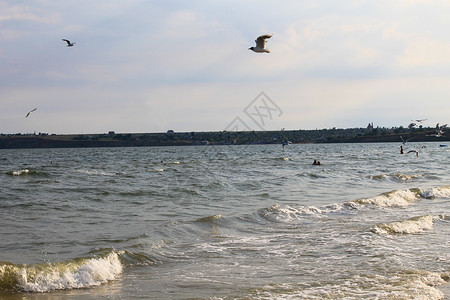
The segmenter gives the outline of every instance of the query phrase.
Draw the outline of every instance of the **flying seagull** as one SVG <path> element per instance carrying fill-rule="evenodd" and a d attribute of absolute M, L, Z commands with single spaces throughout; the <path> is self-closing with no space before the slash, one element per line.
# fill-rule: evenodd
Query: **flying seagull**
<path fill-rule="evenodd" d="M 266 44 L 266 40 L 272 37 L 272 34 L 265 34 L 267 35 L 262 35 L 258 37 L 255 41 L 256 43 L 256 47 L 251 47 L 248 49 L 258 53 L 270 53 L 270 50 L 265 48 Z"/>
<path fill-rule="evenodd" d="M 293 142 L 289 141 L 284 141 L 282 144 L 282 149 L 286 148 L 284 147 L 291 144 Z"/>
<path fill-rule="evenodd" d="M 406 145 L 407 142 L 412 139 L 412 137 L 405 140 L 401 135 L 400 137 L 401 139 L 403 144 Z"/>
<path fill-rule="evenodd" d="M 436 134 L 427 135 L 427 136 L 431 136 L 439 138 L 439 137 L 443 137 L 445 133 L 446 132 L 440 129 L 437 129 L 436 132 Z"/>
<path fill-rule="evenodd" d="M 67 43 L 67 47 L 71 47 L 75 45 L 75 42 L 70 42 L 70 41 L 66 39 L 61 39 Z"/>
<path fill-rule="evenodd" d="M 28 112 L 25 117 L 27 117 L 33 112 L 37 110 L 37 108 L 34 108 L 34 109 Z"/>
<path fill-rule="evenodd" d="M 442 130 L 447 127 L 447 124 L 443 125 L 440 126 L 439 123 L 437 123 L 436 128 L 436 130 Z"/>
<path fill-rule="evenodd" d="M 406 153 L 415 153 L 417 158 L 419 154 L 420 153 L 416 150 L 411 150 Z"/>

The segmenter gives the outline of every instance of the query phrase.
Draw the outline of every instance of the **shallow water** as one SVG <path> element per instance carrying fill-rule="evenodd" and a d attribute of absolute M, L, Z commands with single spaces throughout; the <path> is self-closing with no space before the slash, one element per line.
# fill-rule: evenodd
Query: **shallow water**
<path fill-rule="evenodd" d="M 419 158 L 412 154 L 399 155 L 399 143 L 366 144 L 289 145 L 284 150 L 278 145 L 115 148 L 0 150 L 0 295 L 2 299 L 96 299 L 100 297 L 162 299 L 208 298 L 223 299 L 247 298 L 254 299 L 340 299 L 378 298 L 383 299 L 441 299 L 449 296 L 450 254 L 450 178 L 448 167 L 450 151 L 436 143 L 409 143 L 407 150 L 419 149 Z M 323 165 L 312 166 L 313 159 L 319 159 Z"/>

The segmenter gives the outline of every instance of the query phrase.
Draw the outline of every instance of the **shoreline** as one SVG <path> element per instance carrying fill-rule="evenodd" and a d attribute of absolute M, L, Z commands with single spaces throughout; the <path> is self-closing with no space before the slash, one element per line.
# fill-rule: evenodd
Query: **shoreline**
<path fill-rule="evenodd" d="M 104 134 L 48 134 L 44 133 L 34 134 L 0 134 L 0 149 L 54 148 L 79 148 L 102 147 L 132 147 L 155 146 L 187 146 L 210 145 L 238 145 L 261 144 L 281 144 L 287 141 L 293 144 L 328 143 L 358 143 L 401 142 L 407 139 L 411 142 L 450 142 L 450 135 L 447 131 L 442 137 L 433 136 L 435 128 L 423 128 L 411 130 L 400 127 L 401 128 L 377 128 L 370 130 L 363 128 L 339 129 L 303 130 L 257 131 L 226 131 L 204 132 L 175 132 L 171 130 L 165 133 L 116 133 L 112 131 Z"/>

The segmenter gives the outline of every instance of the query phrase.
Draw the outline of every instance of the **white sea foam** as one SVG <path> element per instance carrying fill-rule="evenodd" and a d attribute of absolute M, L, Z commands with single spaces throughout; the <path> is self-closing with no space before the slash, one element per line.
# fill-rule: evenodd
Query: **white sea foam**
<path fill-rule="evenodd" d="M 424 231 L 433 229 L 433 222 L 435 218 L 429 215 L 423 216 L 413 218 L 403 221 L 398 221 L 386 224 L 382 224 L 378 225 L 374 228 L 374 232 L 379 233 L 383 233 L 392 234 L 390 233 L 399 234 L 410 234 L 419 233 Z"/>
<path fill-rule="evenodd" d="M 304 215 L 319 215 L 325 212 L 324 211 L 314 206 L 295 208 L 287 205 L 283 206 L 276 204 L 268 208 L 262 210 L 261 215 L 266 219 L 270 221 L 279 222 L 289 222 L 295 220 L 301 219 Z"/>
<path fill-rule="evenodd" d="M 18 176 L 26 174 L 30 173 L 29 172 L 29 170 L 27 169 L 22 169 L 24 170 L 14 171 L 11 173 L 13 176 Z"/>
<path fill-rule="evenodd" d="M 414 190 L 397 190 L 391 192 L 385 193 L 371 198 L 359 199 L 351 202 L 359 204 L 365 205 L 369 204 L 381 207 L 396 207 L 409 206 L 420 197 Z"/>
<path fill-rule="evenodd" d="M 438 197 L 450 197 L 450 186 L 440 186 L 442 187 L 437 187 L 425 190 L 420 190 L 420 194 L 423 198 L 430 199 Z"/>
<path fill-rule="evenodd" d="M 18 287 L 22 290 L 28 292 L 45 292 L 64 289 L 84 288 L 88 287 L 97 286 L 108 281 L 115 279 L 117 275 L 122 272 L 122 265 L 117 253 L 113 252 L 103 257 L 97 258 L 83 259 L 79 262 L 59 263 L 40 266 L 35 265 L 20 267 L 17 271 L 17 275 Z"/>
<path fill-rule="evenodd" d="M 88 175 L 92 175 L 109 176 L 115 176 L 119 174 L 116 172 L 107 172 L 103 170 L 92 169 L 90 170 L 82 169 L 74 171 L 76 172 Z"/>
<path fill-rule="evenodd" d="M 444 293 L 436 287 L 446 284 L 446 281 L 442 278 L 448 275 L 431 272 L 423 271 L 410 272 L 391 276 L 387 275 L 382 275 L 362 276 L 356 275 L 341 283 L 334 283 L 324 284 L 319 286 L 299 288 L 291 284 L 284 284 L 268 285 L 260 289 L 250 291 L 251 296 L 257 295 L 257 298 L 272 299 L 375 299 L 417 299 L 438 300 L 444 298 Z"/>

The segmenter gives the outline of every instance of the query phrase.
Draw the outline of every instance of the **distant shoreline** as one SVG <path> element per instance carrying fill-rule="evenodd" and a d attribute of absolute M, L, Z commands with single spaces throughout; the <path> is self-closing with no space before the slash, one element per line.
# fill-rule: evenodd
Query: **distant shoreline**
<path fill-rule="evenodd" d="M 131 147 L 154 146 L 181 146 L 204 145 L 237 145 L 260 144 L 281 144 L 285 141 L 289 141 L 293 144 L 312 143 L 355 143 L 402 142 L 402 138 L 411 142 L 426 142 L 431 141 L 440 142 L 450 142 L 450 134 L 446 131 L 443 137 L 434 137 L 435 128 L 415 128 L 411 129 L 400 127 L 398 128 L 361 128 L 339 129 L 295 130 L 265 131 L 224 131 L 202 132 L 175 132 L 171 130 L 165 133 L 116 133 L 112 131 L 102 134 L 63 134 L 59 135 L 42 133 L 36 134 L 0 134 L 0 149 L 49 148 L 78 148 L 101 147 Z"/>

